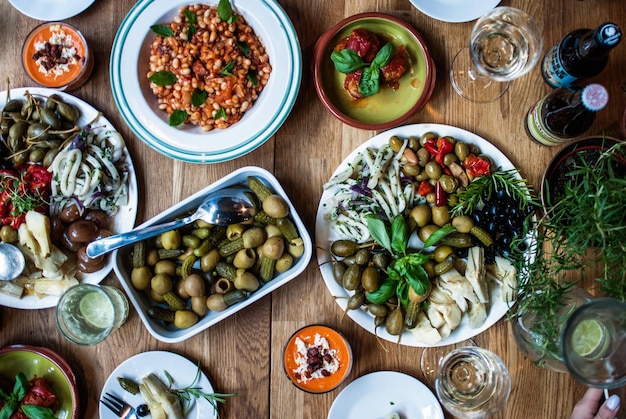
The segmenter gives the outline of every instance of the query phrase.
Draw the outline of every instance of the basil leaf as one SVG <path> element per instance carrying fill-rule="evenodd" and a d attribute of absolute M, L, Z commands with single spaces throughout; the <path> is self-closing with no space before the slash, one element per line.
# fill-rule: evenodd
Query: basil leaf
<path fill-rule="evenodd" d="M 430 280 L 427 273 L 424 268 L 420 265 L 410 265 L 409 272 L 406 278 L 408 283 L 418 295 L 422 296 L 426 294 L 430 287 Z"/>
<path fill-rule="evenodd" d="M 215 118 L 216 120 L 221 118 L 222 119 L 226 121 L 227 119 L 227 117 L 226 112 L 224 108 L 220 107 L 220 108 L 216 113 Z"/>
<path fill-rule="evenodd" d="M 25 396 L 28 388 L 28 380 L 25 375 L 20 371 L 16 376 L 16 381 L 14 385 L 13 391 L 13 395 L 15 395 L 20 402 Z"/>
<path fill-rule="evenodd" d="M 384 304 L 389 298 L 393 296 L 396 291 L 396 282 L 390 278 L 386 278 L 377 290 L 372 292 L 367 293 L 366 297 L 368 301 L 374 304 Z"/>
<path fill-rule="evenodd" d="M 184 123 L 188 116 L 187 112 L 183 110 L 174 110 L 170 116 L 169 121 L 169 125 L 172 126 L 176 126 L 180 125 Z"/>
<path fill-rule="evenodd" d="M 5 392 L 1 387 L 0 390 L 0 402 L 4 401 L 9 399 L 10 395 Z"/>
<path fill-rule="evenodd" d="M 431 258 L 427 255 L 422 253 L 412 253 L 403 258 L 404 259 L 406 260 L 408 265 L 415 266 L 421 266 Z"/>
<path fill-rule="evenodd" d="M 366 67 L 368 64 L 364 62 L 358 54 L 354 50 L 348 49 L 344 49 L 339 51 L 333 51 L 330 57 L 333 62 L 336 69 L 340 72 L 346 74 L 353 72 L 363 67 Z"/>
<path fill-rule="evenodd" d="M 251 83 L 251 85 L 255 87 L 259 85 L 258 80 L 255 74 L 249 73 L 248 72 L 246 76 L 247 80 Z"/>
<path fill-rule="evenodd" d="M 409 303 L 408 290 L 408 285 L 405 281 L 401 281 L 397 283 L 396 294 L 401 304 L 405 307 L 407 307 Z"/>
<path fill-rule="evenodd" d="M 371 65 L 363 70 L 359 82 L 358 87 L 359 93 L 365 97 L 371 96 L 375 94 L 379 91 L 380 87 L 380 70 L 377 66 Z"/>
<path fill-rule="evenodd" d="M 224 66 L 220 72 L 221 75 L 227 75 L 234 76 L 234 74 L 232 72 L 235 66 L 235 61 L 230 61 Z"/>
<path fill-rule="evenodd" d="M 391 247 L 391 243 L 385 223 L 380 219 L 374 215 L 370 214 L 366 218 L 369 231 L 372 236 L 376 241 L 380 245 L 387 250 L 393 253 Z"/>
<path fill-rule="evenodd" d="M 406 255 L 406 247 L 408 239 L 408 234 L 406 224 L 403 216 L 399 213 L 394 219 L 392 223 L 391 230 L 391 246 L 393 250 L 397 253 L 401 255 Z"/>
<path fill-rule="evenodd" d="M 381 48 L 372 61 L 371 65 L 379 68 L 383 68 L 390 60 L 393 54 L 394 49 L 392 43 L 388 42 Z"/>
<path fill-rule="evenodd" d="M 432 233 L 428 238 L 424 244 L 424 248 L 427 248 L 437 243 L 443 238 L 449 234 L 457 230 L 456 228 L 450 225 L 441 228 Z"/>
<path fill-rule="evenodd" d="M 21 405 L 22 410 L 27 417 L 31 419 L 56 419 L 56 417 L 51 409 L 46 407 L 35 405 Z"/>
<path fill-rule="evenodd" d="M 244 55 L 245 57 L 249 57 L 251 50 L 249 44 L 245 42 L 237 42 L 236 45 L 241 51 Z"/>
<path fill-rule="evenodd" d="M 171 28 L 169 27 L 171 26 L 160 24 L 156 24 L 158 25 L 154 25 L 150 26 L 150 30 L 156 34 L 163 37 L 173 37 L 175 34 Z"/>
<path fill-rule="evenodd" d="M 148 77 L 149 80 L 159 86 L 169 86 L 175 83 L 178 79 L 176 75 L 172 72 L 168 71 L 159 71 Z"/>
<path fill-rule="evenodd" d="M 10 399 L 3 407 L 1 411 L 0 409 L 0 419 L 10 419 L 10 418 L 15 410 L 17 409 L 19 402 L 16 400 Z"/>
<path fill-rule="evenodd" d="M 205 103 L 208 96 L 208 94 L 206 91 L 198 89 L 194 89 L 192 93 L 191 99 L 192 103 L 193 106 L 198 107 L 204 104 Z"/>

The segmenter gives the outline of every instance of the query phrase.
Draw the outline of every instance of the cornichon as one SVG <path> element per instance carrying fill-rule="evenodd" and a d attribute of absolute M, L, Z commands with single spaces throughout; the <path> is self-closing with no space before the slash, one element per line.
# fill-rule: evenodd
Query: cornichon
<path fill-rule="evenodd" d="M 237 290 L 224 294 L 223 297 L 224 303 L 228 306 L 230 306 L 234 304 L 242 301 L 248 298 L 248 292 L 243 290 Z"/>
<path fill-rule="evenodd" d="M 193 254 L 189 254 L 184 260 L 180 268 L 179 276 L 183 279 L 190 275 L 192 271 L 193 266 L 197 259 L 197 257 Z"/>
<path fill-rule="evenodd" d="M 138 394 L 139 392 L 139 385 L 133 381 L 127 378 L 121 377 L 116 377 L 117 380 L 121 387 L 126 391 L 134 395 Z"/>
<path fill-rule="evenodd" d="M 183 254 L 185 250 L 181 249 L 158 249 L 157 251 L 159 259 L 171 259 L 176 258 Z"/>
<path fill-rule="evenodd" d="M 222 277 L 223 277 L 231 281 L 234 281 L 236 277 L 236 268 L 231 264 L 221 261 L 219 262 L 218 262 L 215 268 L 216 272 Z"/>
<path fill-rule="evenodd" d="M 276 220 L 276 225 L 287 241 L 290 243 L 299 238 L 298 232 L 295 226 L 290 219 L 286 218 L 281 218 Z"/>
<path fill-rule="evenodd" d="M 271 259 L 267 257 L 260 257 L 259 277 L 263 282 L 268 282 L 272 280 L 274 276 L 276 260 Z"/>
<path fill-rule="evenodd" d="M 470 230 L 469 233 L 475 237 L 483 244 L 487 247 L 491 246 L 493 244 L 493 240 L 489 233 L 480 227 L 476 225 L 473 225 Z"/>
<path fill-rule="evenodd" d="M 219 246 L 218 249 L 220 256 L 225 257 L 232 255 L 236 253 L 240 250 L 244 248 L 244 244 L 243 237 L 238 237 L 237 239 L 231 240 L 222 241 Z"/>
<path fill-rule="evenodd" d="M 145 264 L 146 245 L 144 241 L 141 241 L 134 244 L 133 251 L 133 257 L 132 262 L 133 264 L 133 268 L 142 268 Z"/>
<path fill-rule="evenodd" d="M 265 200 L 268 196 L 272 195 L 272 191 L 268 187 L 263 184 L 261 180 L 255 177 L 249 176 L 247 179 L 248 183 L 248 187 L 255 193 L 261 202 Z"/>
<path fill-rule="evenodd" d="M 171 291 L 170 291 L 163 295 L 164 300 L 172 311 L 189 309 L 188 308 L 184 301 L 173 292 Z"/>
<path fill-rule="evenodd" d="M 472 239 L 470 235 L 466 233 L 450 233 L 439 242 L 443 245 L 448 245 L 457 248 L 468 248 L 473 246 Z"/>
<path fill-rule="evenodd" d="M 255 224 L 258 224 L 262 226 L 269 225 L 275 225 L 277 220 L 276 218 L 269 216 L 266 212 L 261 210 L 256 213 L 258 214 L 255 214 L 254 219 Z"/>
<path fill-rule="evenodd" d="M 151 319 L 156 320 L 160 320 L 169 323 L 173 323 L 175 319 L 175 312 L 164 308 L 160 306 L 153 306 L 147 309 L 147 314 Z"/>
<path fill-rule="evenodd" d="M 413 301 L 410 301 L 407 307 L 404 322 L 405 326 L 409 329 L 414 328 L 417 324 L 418 314 L 421 308 L 421 303 Z"/>
<path fill-rule="evenodd" d="M 449 271 L 454 267 L 454 260 L 450 258 L 447 258 L 447 259 L 443 261 L 436 264 L 435 263 L 434 269 L 435 275 L 440 275 Z"/>

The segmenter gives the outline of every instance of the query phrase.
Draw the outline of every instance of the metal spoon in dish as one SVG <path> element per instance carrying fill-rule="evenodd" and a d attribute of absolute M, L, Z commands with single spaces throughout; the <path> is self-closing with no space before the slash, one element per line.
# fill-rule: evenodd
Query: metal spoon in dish
<path fill-rule="evenodd" d="M 18 277 L 23 271 L 25 267 L 25 257 L 19 248 L 11 244 L 2 242 L 0 245 L 0 280 L 12 280 Z"/>
<path fill-rule="evenodd" d="M 226 225 L 240 223 L 251 219 L 256 214 L 257 208 L 253 192 L 247 189 L 237 188 L 225 188 L 211 193 L 192 215 L 166 223 L 132 230 L 124 233 L 107 237 L 90 243 L 86 249 L 87 256 L 94 258 L 126 245 L 134 243 L 189 224 L 199 219 L 215 225 Z"/>

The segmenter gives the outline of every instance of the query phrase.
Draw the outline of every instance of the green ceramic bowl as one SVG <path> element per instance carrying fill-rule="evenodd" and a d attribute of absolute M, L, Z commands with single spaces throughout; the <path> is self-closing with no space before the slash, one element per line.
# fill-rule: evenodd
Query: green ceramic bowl
<path fill-rule="evenodd" d="M 75 376 L 67 362 L 50 349 L 25 345 L 12 345 L 0 349 L 0 375 L 13 379 L 19 372 L 23 372 L 29 380 L 35 376 L 44 378 L 51 383 L 52 390 L 60 401 L 59 409 L 55 412 L 58 419 L 79 419 L 79 398 Z"/>
<path fill-rule="evenodd" d="M 373 12 L 354 15 L 339 22 L 323 34 L 315 44 L 312 68 L 315 88 L 320 99 L 329 111 L 336 117 L 348 125 L 363 129 L 380 130 L 394 127 L 402 123 L 427 103 L 433 91 L 436 75 L 435 67 L 427 48 L 420 34 L 407 23 L 393 16 Z M 400 80 L 398 89 L 394 91 L 388 87 L 384 87 L 377 93 L 369 97 L 358 99 L 352 98 L 343 87 L 345 75 L 336 70 L 330 56 L 335 46 L 343 39 L 350 35 L 351 31 L 358 28 L 364 28 L 378 35 L 395 46 L 404 45 L 409 57 L 409 70 Z"/>

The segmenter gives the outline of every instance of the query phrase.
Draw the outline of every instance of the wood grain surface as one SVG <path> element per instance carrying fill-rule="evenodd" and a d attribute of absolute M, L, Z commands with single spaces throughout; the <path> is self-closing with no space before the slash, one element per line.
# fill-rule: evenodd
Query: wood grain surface
<path fill-rule="evenodd" d="M 539 67 L 515 82 L 500 100 L 486 104 L 473 104 L 456 95 L 447 76 L 452 58 L 468 41 L 472 23 L 444 23 L 422 14 L 406 0 L 278 0 L 295 26 L 302 50 L 303 68 L 301 88 L 293 110 L 281 129 L 264 145 L 245 156 L 223 163 L 206 165 L 178 162 L 155 152 L 133 134 L 120 115 L 112 97 L 109 75 L 110 50 L 118 27 L 135 2 L 130 0 L 99 0 L 83 13 L 67 20 L 82 31 L 95 52 L 95 68 L 87 84 L 72 93 L 102 111 L 125 138 L 134 162 L 140 187 L 139 224 L 241 166 L 256 165 L 272 171 L 288 193 L 313 237 L 316 212 L 323 184 L 350 151 L 377 133 L 345 126 L 326 111 L 316 95 L 311 78 L 310 66 L 314 42 L 325 30 L 343 18 L 360 12 L 375 11 L 393 14 L 414 26 L 424 37 L 437 68 L 437 82 L 430 102 L 405 123 L 443 123 L 472 131 L 496 145 L 537 188 L 549 159 L 559 150 L 534 143 L 524 133 L 523 118 L 531 105 L 550 90 L 541 77 Z M 422 379 L 419 362 L 422 349 L 391 344 L 383 351 L 376 338 L 343 314 L 324 284 L 315 257 L 302 275 L 248 308 L 180 344 L 168 344 L 157 341 L 148 333 L 134 309 L 123 327 L 97 346 L 83 347 L 68 343 L 55 328 L 54 309 L 30 311 L 0 307 L 0 346 L 19 343 L 49 347 L 65 358 L 78 375 L 84 418 L 98 418 L 98 399 L 104 382 L 116 366 L 134 354 L 154 350 L 173 351 L 201 364 L 217 391 L 238 393 L 227 402 L 221 412 L 223 418 L 325 418 L 333 401 L 342 388 L 317 396 L 297 389 L 287 379 L 281 363 L 283 347 L 291 334 L 303 325 L 321 323 L 337 327 L 352 344 L 355 363 L 348 382 L 370 371 L 398 370 Z M 546 371 L 532 364 L 517 348 L 509 321 L 502 320 L 476 338 L 479 344 L 497 353 L 507 364 L 513 381 L 510 401 L 497 418 L 566 418 L 586 389 L 567 374 Z M 544 52 L 569 31 L 611 20 L 626 30 L 626 8 L 623 0 L 505 0 L 501 4 L 522 8 L 534 16 L 543 30 Z M 19 60 L 23 39 L 40 22 L 18 13 L 7 0 L 0 2 L 0 42 L 4 51 L 0 59 L 0 79 L 10 78 L 12 87 L 33 86 Z M 626 104 L 622 86 L 626 81 L 626 42 L 622 42 L 612 53 L 608 67 L 594 79 L 609 89 L 609 107 L 601 111 L 589 133 L 621 137 L 619 126 Z M 103 283 L 119 286 L 117 278 L 112 274 Z"/>

